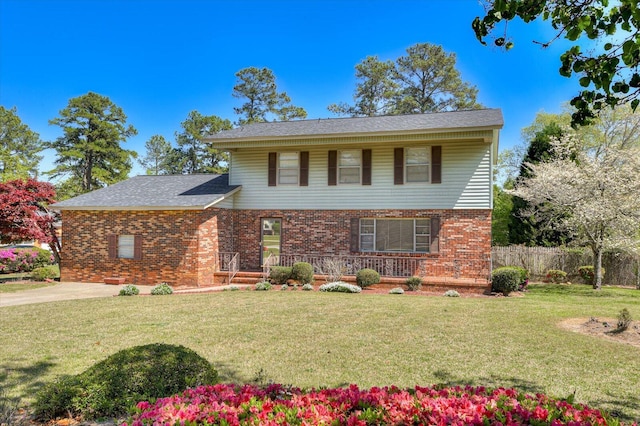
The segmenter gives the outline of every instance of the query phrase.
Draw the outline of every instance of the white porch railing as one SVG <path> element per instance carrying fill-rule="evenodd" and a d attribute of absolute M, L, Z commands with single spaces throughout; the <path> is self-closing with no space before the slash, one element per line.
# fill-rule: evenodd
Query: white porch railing
<path fill-rule="evenodd" d="M 406 257 L 359 256 L 336 256 L 304 254 L 296 255 L 284 255 L 280 254 L 280 265 L 285 266 L 291 266 L 296 262 L 308 262 L 314 267 L 314 271 L 321 274 L 324 266 L 327 262 L 338 263 L 342 265 L 342 273 L 345 275 L 355 275 L 359 269 L 368 268 L 378 271 L 381 275 L 389 277 L 407 277 L 418 274 L 422 271 L 426 271 L 426 263 L 428 260 L 424 258 Z"/>
<path fill-rule="evenodd" d="M 263 279 L 265 282 L 269 278 L 271 267 L 278 264 L 279 262 L 279 256 L 276 256 L 271 253 L 269 253 L 269 254 L 262 264 L 263 274 Z"/>
<path fill-rule="evenodd" d="M 216 261 L 215 270 L 218 271 L 228 271 L 228 284 L 233 279 L 239 270 L 239 253 L 235 252 L 217 252 L 215 257 Z"/>

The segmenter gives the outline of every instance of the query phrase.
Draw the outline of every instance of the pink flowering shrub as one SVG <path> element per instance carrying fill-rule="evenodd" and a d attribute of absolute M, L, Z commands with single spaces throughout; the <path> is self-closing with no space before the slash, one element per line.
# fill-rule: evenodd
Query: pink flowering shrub
<path fill-rule="evenodd" d="M 36 268 L 54 264 L 54 259 L 50 252 L 46 250 L 37 248 L 29 249 L 19 249 L 11 248 L 9 249 L 0 249 L 0 273 L 29 272 Z"/>
<path fill-rule="evenodd" d="M 304 391 L 300 389 L 276 384 L 263 387 L 249 385 L 217 384 L 187 390 L 180 395 L 159 399 L 153 403 L 145 401 L 138 403 L 131 419 L 121 426 L 166 425 L 321 425 L 346 425 L 350 426 L 371 425 L 535 425 L 605 425 L 612 421 L 597 411 L 582 405 L 573 405 L 565 401 L 553 399 L 541 394 L 527 395 L 512 389 L 499 388 L 492 390 L 481 387 L 417 387 L 410 389 L 402 389 L 395 387 L 360 389 L 355 385 L 343 388 Z"/>

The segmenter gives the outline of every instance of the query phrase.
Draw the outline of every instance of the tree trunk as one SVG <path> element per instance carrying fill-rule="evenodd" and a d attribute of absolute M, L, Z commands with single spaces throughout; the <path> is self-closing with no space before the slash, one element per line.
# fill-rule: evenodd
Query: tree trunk
<path fill-rule="evenodd" d="M 600 290 L 602 286 L 602 249 L 603 248 L 599 247 L 594 250 L 594 278 L 593 289 Z"/>

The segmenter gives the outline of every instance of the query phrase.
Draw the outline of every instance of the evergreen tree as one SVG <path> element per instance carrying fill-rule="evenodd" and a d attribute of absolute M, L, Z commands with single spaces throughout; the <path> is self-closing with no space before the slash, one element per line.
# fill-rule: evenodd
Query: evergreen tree
<path fill-rule="evenodd" d="M 307 113 L 303 108 L 292 105 L 291 100 L 287 93 L 278 91 L 273 72 L 267 68 L 248 67 L 241 70 L 236 73 L 237 82 L 233 89 L 232 97 L 245 100 L 241 107 L 234 107 L 234 112 L 240 116 L 238 120 L 239 125 L 251 123 L 268 121 L 271 116 L 280 121 L 287 121 L 307 118 Z"/>
<path fill-rule="evenodd" d="M 21 120 L 18 116 L 15 108 L 10 109 L 0 106 L 0 182 L 4 182 L 17 179 L 25 179 L 37 175 L 37 171 L 38 165 L 42 158 L 38 153 L 42 151 L 44 147 L 43 143 L 40 139 L 38 133 L 34 132 L 25 124 Z"/>
<path fill-rule="evenodd" d="M 90 92 L 84 95 L 71 99 L 67 107 L 60 111 L 60 117 L 50 120 L 50 124 L 60 126 L 65 134 L 46 146 L 56 150 L 57 157 L 55 161 L 56 167 L 47 173 L 53 177 L 65 177 L 69 182 L 64 185 L 68 188 L 77 188 L 77 193 L 65 195 L 76 195 L 94 190 L 126 179 L 132 167 L 132 159 L 137 157 L 137 152 L 123 149 L 120 144 L 126 142 L 127 138 L 137 134 L 136 128 L 127 124 L 127 118 L 122 109 L 113 103 L 109 98 Z"/>

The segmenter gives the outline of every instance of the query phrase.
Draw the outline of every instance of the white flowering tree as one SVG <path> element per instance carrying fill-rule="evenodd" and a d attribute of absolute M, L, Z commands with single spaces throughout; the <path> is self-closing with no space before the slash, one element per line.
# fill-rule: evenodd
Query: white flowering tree
<path fill-rule="evenodd" d="M 614 248 L 638 251 L 640 244 L 640 147 L 615 144 L 601 147 L 597 151 L 583 149 L 584 145 L 577 139 L 575 133 L 570 132 L 552 144 L 557 155 L 553 161 L 528 165 L 532 177 L 521 182 L 511 193 L 528 201 L 532 207 L 530 212 L 543 226 L 570 231 L 574 234 L 576 243 L 589 247 L 594 254 L 594 289 L 600 289 L 602 284 L 602 254 L 604 250 Z"/>

